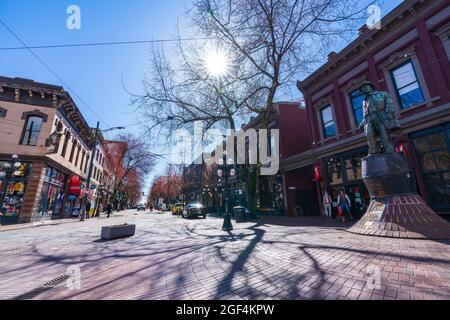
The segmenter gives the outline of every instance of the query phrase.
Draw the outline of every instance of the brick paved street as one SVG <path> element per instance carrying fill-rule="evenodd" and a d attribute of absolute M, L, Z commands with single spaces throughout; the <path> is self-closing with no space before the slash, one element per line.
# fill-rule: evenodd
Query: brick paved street
<path fill-rule="evenodd" d="M 38 299 L 450 299 L 450 242 L 407 240 L 368 237 L 347 233 L 344 227 L 318 219 L 268 219 L 253 223 L 234 224 L 235 229 L 230 237 L 221 231 L 222 219 L 216 218 L 186 220 L 169 214 L 159 215 L 129 211 L 114 215 L 111 219 L 94 219 L 81 223 L 67 223 L 1 232 L 0 273 L 0 298 L 7 299 L 22 297 Z M 137 223 L 137 231 L 135 237 L 107 242 L 98 241 L 101 226 L 120 222 Z M 46 283 L 66 273 L 69 266 L 80 266 L 82 280 L 81 289 L 69 290 L 65 285 L 58 285 L 48 290 L 35 291 Z M 373 266 L 381 271 L 381 287 L 371 290 L 367 283 L 367 274 Z"/>

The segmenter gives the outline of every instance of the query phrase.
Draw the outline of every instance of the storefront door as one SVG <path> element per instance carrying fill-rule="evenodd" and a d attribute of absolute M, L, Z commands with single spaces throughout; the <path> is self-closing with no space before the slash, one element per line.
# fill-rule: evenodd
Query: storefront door
<path fill-rule="evenodd" d="M 61 217 L 63 202 L 65 196 L 66 176 L 61 172 L 51 167 L 47 167 L 40 199 L 39 206 L 39 213 L 41 217 L 47 217 L 56 218 Z"/>
<path fill-rule="evenodd" d="M 367 154 L 367 148 L 363 148 L 347 153 L 334 156 L 332 158 L 326 159 L 327 166 L 328 186 L 328 192 L 335 203 L 340 190 L 344 190 L 351 200 L 351 206 L 352 214 L 355 219 L 361 218 L 370 203 L 370 197 L 366 187 L 362 178 L 362 172 L 361 161 Z M 337 209 L 334 205 L 332 214 L 337 215 Z"/>

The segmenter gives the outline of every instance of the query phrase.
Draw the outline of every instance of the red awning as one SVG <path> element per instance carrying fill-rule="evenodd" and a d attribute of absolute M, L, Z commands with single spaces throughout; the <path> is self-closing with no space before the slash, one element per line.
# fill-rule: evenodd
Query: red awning
<path fill-rule="evenodd" d="M 68 190 L 69 195 L 72 195 L 79 196 L 81 192 L 81 181 L 79 177 L 77 176 L 73 176 L 70 178 L 69 185 L 69 192 Z"/>

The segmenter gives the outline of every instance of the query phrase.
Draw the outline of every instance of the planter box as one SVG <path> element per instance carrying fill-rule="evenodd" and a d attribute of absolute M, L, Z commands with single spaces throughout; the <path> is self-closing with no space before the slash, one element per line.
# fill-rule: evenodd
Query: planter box
<path fill-rule="evenodd" d="M 101 239 L 108 240 L 134 236 L 135 232 L 135 225 L 133 224 L 127 225 L 129 224 L 124 224 L 126 225 L 120 225 L 108 226 L 102 227 L 101 235 Z"/>

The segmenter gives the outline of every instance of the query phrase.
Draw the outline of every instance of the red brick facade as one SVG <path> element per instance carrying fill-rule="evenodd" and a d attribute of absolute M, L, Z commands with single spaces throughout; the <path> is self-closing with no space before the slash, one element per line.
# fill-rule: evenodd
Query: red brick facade
<path fill-rule="evenodd" d="M 363 210 L 368 207 L 367 196 L 360 174 L 360 159 L 367 151 L 365 135 L 358 127 L 356 104 L 358 96 L 352 100 L 361 82 L 365 80 L 373 81 L 377 89 L 389 92 L 394 100 L 402 128 L 401 133 L 395 136 L 396 143 L 403 146 L 415 171 L 420 193 L 433 209 L 442 213 L 450 212 L 450 174 L 447 170 L 450 164 L 450 9 L 449 1 L 429 1 L 409 0 L 404 2 L 383 18 L 380 30 L 363 30 L 357 39 L 339 53 L 330 57 L 329 61 L 304 80 L 297 83 L 305 98 L 311 129 L 313 147 L 310 153 L 299 154 L 284 161 L 288 170 L 298 170 L 313 161 L 320 165 L 323 180 L 316 185 L 319 200 L 324 190 L 330 190 L 333 195 L 340 188 L 344 188 Z M 411 83 L 409 87 L 401 87 L 401 83 L 406 76 Z M 420 145 L 425 138 L 430 147 Z M 439 189 L 433 181 L 439 184 Z"/>

